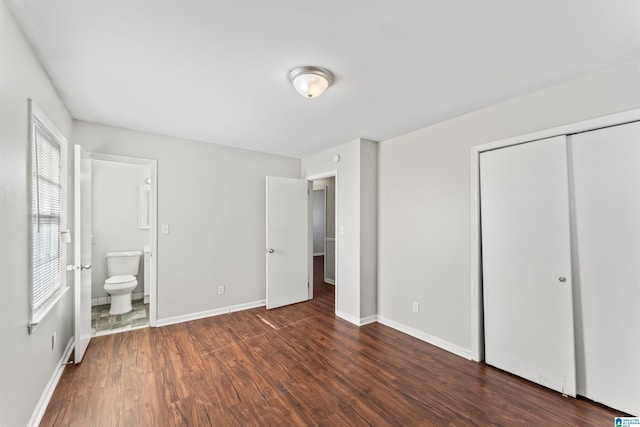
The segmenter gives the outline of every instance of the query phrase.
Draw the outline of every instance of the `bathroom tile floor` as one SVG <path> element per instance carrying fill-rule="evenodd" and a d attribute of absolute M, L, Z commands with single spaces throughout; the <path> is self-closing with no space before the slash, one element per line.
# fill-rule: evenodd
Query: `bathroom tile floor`
<path fill-rule="evenodd" d="M 92 336 L 106 335 L 149 326 L 149 305 L 144 303 L 143 299 L 132 301 L 132 311 L 121 315 L 109 315 L 110 304 L 92 306 Z"/>

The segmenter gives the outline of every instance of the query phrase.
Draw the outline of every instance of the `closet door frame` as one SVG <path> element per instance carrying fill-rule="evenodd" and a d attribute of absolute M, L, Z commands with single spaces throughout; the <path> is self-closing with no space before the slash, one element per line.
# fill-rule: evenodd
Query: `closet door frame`
<path fill-rule="evenodd" d="M 471 171 L 471 261 L 471 332 L 472 360 L 479 362 L 484 360 L 484 333 L 482 285 L 481 234 L 480 205 L 480 152 L 526 143 L 557 136 L 573 134 L 627 123 L 640 120 L 640 108 L 605 116 L 545 130 L 491 142 L 471 147 L 470 165 Z"/>

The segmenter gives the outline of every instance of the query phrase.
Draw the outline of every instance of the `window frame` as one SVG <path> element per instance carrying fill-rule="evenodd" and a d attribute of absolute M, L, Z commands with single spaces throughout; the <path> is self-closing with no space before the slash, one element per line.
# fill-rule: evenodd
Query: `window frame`
<path fill-rule="evenodd" d="M 67 209 L 68 197 L 68 146 L 67 139 L 49 119 L 33 100 L 29 98 L 29 118 L 27 174 L 28 178 L 28 218 L 29 240 L 29 277 L 28 296 L 29 316 L 28 331 L 30 335 L 34 329 L 68 291 L 66 268 L 67 250 L 66 244 L 69 231 L 67 227 L 68 215 Z M 33 176 L 35 165 L 33 161 L 36 134 L 35 129 L 36 121 L 43 127 L 60 149 L 60 238 L 59 265 L 61 278 L 60 285 L 55 288 L 38 307 L 34 307 L 33 297 L 34 293 L 34 244 L 33 201 L 34 197 Z"/>

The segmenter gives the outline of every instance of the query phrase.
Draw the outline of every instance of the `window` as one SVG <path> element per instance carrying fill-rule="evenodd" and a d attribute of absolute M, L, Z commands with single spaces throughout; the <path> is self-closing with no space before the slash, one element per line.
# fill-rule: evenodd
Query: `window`
<path fill-rule="evenodd" d="M 65 276 L 65 245 L 60 233 L 67 231 L 65 210 L 66 198 L 66 139 L 31 100 L 30 104 L 31 156 L 31 201 L 32 206 L 31 225 L 32 242 L 31 259 L 32 274 L 31 289 L 31 321 L 29 325 L 30 332 L 67 290 Z"/>

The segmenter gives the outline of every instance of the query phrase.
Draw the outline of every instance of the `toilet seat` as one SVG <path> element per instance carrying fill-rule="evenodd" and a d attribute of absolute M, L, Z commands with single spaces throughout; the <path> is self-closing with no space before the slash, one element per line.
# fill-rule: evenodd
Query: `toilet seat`
<path fill-rule="evenodd" d="M 105 284 L 113 285 L 125 283 L 130 282 L 137 279 L 132 275 L 116 275 L 118 276 L 113 276 L 108 278 L 105 282 Z"/>

